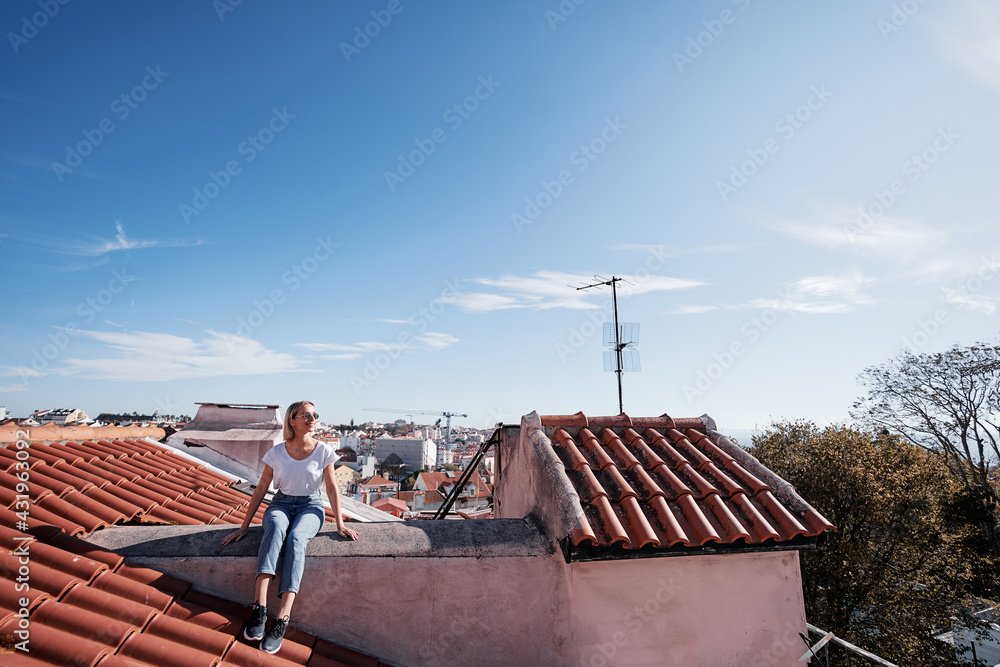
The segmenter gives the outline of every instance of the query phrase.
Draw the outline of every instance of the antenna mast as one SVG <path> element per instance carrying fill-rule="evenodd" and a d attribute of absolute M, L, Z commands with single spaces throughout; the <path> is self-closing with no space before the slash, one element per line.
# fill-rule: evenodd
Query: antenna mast
<path fill-rule="evenodd" d="M 605 371 L 614 370 L 617 376 L 619 407 L 619 414 L 623 414 L 622 382 L 621 377 L 622 372 L 639 371 L 638 352 L 634 350 L 634 346 L 637 342 L 639 325 L 635 323 L 625 323 L 619 324 L 617 306 L 616 284 L 625 279 L 613 276 L 610 280 L 602 280 L 600 276 L 595 276 L 596 283 L 574 288 L 580 290 L 609 285 L 612 286 L 614 323 L 605 323 L 604 332 L 604 344 L 613 348 L 605 352 Z"/>

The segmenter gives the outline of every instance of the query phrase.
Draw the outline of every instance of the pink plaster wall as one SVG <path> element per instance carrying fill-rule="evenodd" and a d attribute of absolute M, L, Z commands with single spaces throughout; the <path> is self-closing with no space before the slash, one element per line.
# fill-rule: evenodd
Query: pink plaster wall
<path fill-rule="evenodd" d="M 593 667 L 620 665 L 649 665 L 733 667 L 770 667 L 774 665 L 795 665 L 806 648 L 797 632 L 806 632 L 798 551 L 772 552 L 571 563 L 569 569 L 573 644 L 578 649 L 577 664 Z"/>

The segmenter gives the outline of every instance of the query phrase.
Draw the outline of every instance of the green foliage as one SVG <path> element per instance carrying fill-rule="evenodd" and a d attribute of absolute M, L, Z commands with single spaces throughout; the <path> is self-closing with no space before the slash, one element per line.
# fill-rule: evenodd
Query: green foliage
<path fill-rule="evenodd" d="M 966 599 L 974 583 L 979 556 L 969 551 L 969 523 L 956 519 L 955 499 L 961 488 L 940 458 L 896 436 L 878 432 L 866 432 L 843 426 L 820 429 L 808 422 L 776 423 L 762 434 L 753 437 L 753 454 L 767 467 L 794 485 L 799 494 L 837 527 L 822 546 L 800 554 L 807 617 L 811 623 L 900 665 L 953 665 L 954 649 L 932 637 L 951 628 L 952 618 L 963 615 L 959 605 Z"/>
<path fill-rule="evenodd" d="M 401 482 L 400 490 L 404 491 L 408 491 L 412 490 L 414 486 L 416 481 L 417 473 L 408 473 Z"/>
<path fill-rule="evenodd" d="M 950 471 L 965 487 L 969 504 L 967 515 L 982 535 L 983 543 L 1000 567 L 1000 495 L 996 481 L 998 461 L 1000 457 L 1000 346 L 983 342 L 964 347 L 957 345 L 943 352 L 919 354 L 904 352 L 883 365 L 867 368 L 859 378 L 869 392 L 853 406 L 852 416 L 875 428 L 885 428 L 901 434 L 912 443 L 935 453 L 947 462 Z M 994 579 L 994 594 L 1000 592 Z"/>

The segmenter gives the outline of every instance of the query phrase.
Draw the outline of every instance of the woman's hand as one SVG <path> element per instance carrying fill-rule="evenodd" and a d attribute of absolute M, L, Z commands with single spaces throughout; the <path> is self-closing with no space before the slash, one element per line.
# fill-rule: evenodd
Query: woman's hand
<path fill-rule="evenodd" d="M 225 537 L 223 539 L 221 543 L 224 546 L 229 544 L 229 543 L 241 540 L 247 533 L 247 529 L 241 527 L 241 528 L 234 532 L 229 534 Z"/>
<path fill-rule="evenodd" d="M 337 533 L 341 536 L 347 538 L 351 540 L 357 540 L 359 536 L 357 532 L 346 526 L 338 528 Z"/>

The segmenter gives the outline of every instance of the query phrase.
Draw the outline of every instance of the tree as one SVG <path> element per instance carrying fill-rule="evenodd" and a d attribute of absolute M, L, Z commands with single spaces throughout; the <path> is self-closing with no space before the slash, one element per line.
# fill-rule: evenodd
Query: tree
<path fill-rule="evenodd" d="M 404 491 L 408 491 L 412 490 L 415 484 L 417 475 L 416 473 L 408 473 L 401 482 L 400 490 Z"/>
<path fill-rule="evenodd" d="M 859 378 L 868 390 L 868 395 L 855 403 L 852 416 L 874 427 L 881 427 L 901 434 L 912 443 L 942 457 L 953 474 L 962 482 L 973 508 L 970 517 L 982 531 L 990 553 L 1000 559 L 1000 521 L 998 488 L 994 479 L 1000 452 L 1000 346 L 978 343 L 968 347 L 954 346 L 946 352 L 918 354 L 907 351 L 883 365 L 867 368 Z"/>
<path fill-rule="evenodd" d="M 806 613 L 810 622 L 900 665 L 942 665 L 954 662 L 954 648 L 932 637 L 950 628 L 953 617 L 965 619 L 961 604 L 966 599 L 972 582 L 972 557 L 963 551 L 963 526 L 950 521 L 947 502 L 960 487 L 939 458 L 897 436 L 839 426 L 820 429 L 810 422 L 779 423 L 753 438 L 753 454 L 766 466 L 791 483 L 802 496 L 837 527 L 818 549 L 801 552 L 801 562 Z M 967 627 L 977 627 L 970 619 Z"/>

